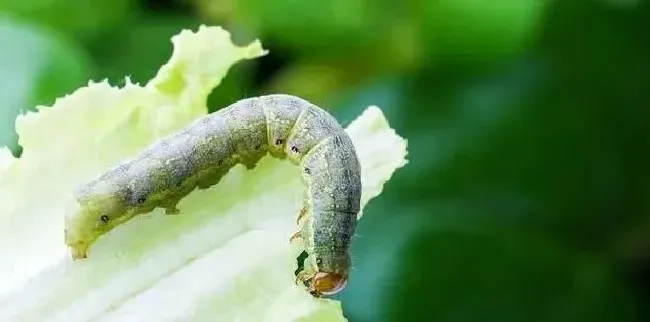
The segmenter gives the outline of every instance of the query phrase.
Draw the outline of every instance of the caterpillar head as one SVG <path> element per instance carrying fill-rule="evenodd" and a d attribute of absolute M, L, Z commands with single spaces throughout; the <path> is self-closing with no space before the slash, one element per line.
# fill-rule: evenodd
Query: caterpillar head
<path fill-rule="evenodd" d="M 333 295 L 341 291 L 346 287 L 348 279 L 348 270 L 350 266 L 350 259 L 347 253 L 329 253 L 316 256 L 316 266 L 305 270 L 298 274 L 297 279 L 305 285 L 313 296 L 317 297 Z"/>
<path fill-rule="evenodd" d="M 127 205 L 119 194 L 108 186 L 94 187 L 91 192 L 88 191 L 78 194 L 76 200 L 70 203 L 66 212 L 65 225 L 65 244 L 70 247 L 73 259 L 81 259 L 86 258 L 88 249 L 98 238 L 106 233 L 116 226 L 130 218 Z"/>
<path fill-rule="evenodd" d="M 347 277 L 337 273 L 321 272 L 317 272 L 311 280 L 310 291 L 311 294 L 317 297 L 324 295 L 333 295 L 339 292 L 344 289 L 347 284 Z"/>

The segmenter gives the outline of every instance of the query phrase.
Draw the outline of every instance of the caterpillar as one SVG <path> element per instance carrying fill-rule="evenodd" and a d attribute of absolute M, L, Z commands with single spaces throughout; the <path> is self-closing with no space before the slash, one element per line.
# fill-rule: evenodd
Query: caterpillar
<path fill-rule="evenodd" d="M 132 159 L 123 163 L 76 189 L 74 193 L 75 202 L 67 211 L 65 221 L 65 242 L 75 260 L 86 258 L 90 246 L 101 236 L 138 215 L 148 213 L 160 207 L 168 214 L 178 214 L 177 203 L 195 189 L 206 189 L 216 184 L 235 165 L 242 164 L 248 169 L 254 168 L 262 157 L 268 155 L 281 159 L 286 159 L 302 168 L 302 181 L 306 187 L 300 212 L 297 217 L 297 230 L 290 240 L 301 239 L 309 256 L 302 269 L 296 276 L 296 283 L 302 283 L 314 297 L 336 294 L 346 286 L 351 262 L 349 247 L 356 228 L 357 215 L 360 211 L 361 181 L 360 164 L 351 139 L 333 116 L 322 109 L 299 97 L 282 94 L 271 95 L 243 99 L 227 107 L 198 119 L 182 130 L 161 139 Z"/>

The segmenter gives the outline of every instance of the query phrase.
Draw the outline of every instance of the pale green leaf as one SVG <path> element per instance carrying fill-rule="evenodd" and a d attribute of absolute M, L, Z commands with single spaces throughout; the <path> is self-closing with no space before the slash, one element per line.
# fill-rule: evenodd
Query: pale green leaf
<path fill-rule="evenodd" d="M 10 321 L 343 321 L 340 302 L 314 298 L 292 282 L 300 245 L 289 243 L 303 192 L 298 168 L 286 162 L 267 157 L 252 171 L 237 165 L 216 187 L 192 193 L 179 204 L 181 215 L 167 217 L 159 210 L 137 218 L 99 239 L 84 261 L 72 261 L 63 241 L 63 223 L 65 208 L 75 187 L 136 154 L 156 139 L 182 127 L 206 112 L 205 99 L 234 63 L 266 54 L 258 41 L 244 47 L 234 46 L 227 31 L 217 27 L 202 27 L 196 32 L 184 31 L 173 38 L 174 52 L 171 59 L 145 87 L 128 83 L 122 88 L 113 87 L 105 82 L 90 84 L 59 100 L 51 107 L 18 118 L 17 127 L 24 153 L 19 160 L 4 151 L 0 151 L 0 270 L 0 319 Z M 363 205 L 377 195 L 395 170 L 406 163 L 406 141 L 395 134 L 378 108 L 370 107 L 347 128 L 357 149 L 362 167 Z"/>

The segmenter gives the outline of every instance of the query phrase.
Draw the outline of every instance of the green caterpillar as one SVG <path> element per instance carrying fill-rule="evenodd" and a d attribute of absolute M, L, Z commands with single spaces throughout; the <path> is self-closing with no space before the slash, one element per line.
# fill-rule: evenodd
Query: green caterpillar
<path fill-rule="evenodd" d="M 289 160 L 302 168 L 302 180 L 306 187 L 302 210 L 298 216 L 298 229 L 292 238 L 302 238 L 310 260 L 305 261 L 305 268 L 298 273 L 296 281 L 304 284 L 313 296 L 331 295 L 345 288 L 351 263 L 349 248 L 360 209 L 361 185 L 360 166 L 353 143 L 345 131 L 329 113 L 298 97 L 288 95 L 277 94 L 241 100 L 221 110 L 203 117 L 178 132 L 158 141 L 134 159 L 120 165 L 81 187 L 75 192 L 76 204 L 66 215 L 65 242 L 71 248 L 73 259 L 87 258 L 88 249 L 99 237 L 137 215 L 150 212 L 156 208 L 164 208 L 168 214 L 178 213 L 177 203 L 196 188 L 203 189 L 213 186 L 238 162 L 251 169 L 266 155 Z"/>

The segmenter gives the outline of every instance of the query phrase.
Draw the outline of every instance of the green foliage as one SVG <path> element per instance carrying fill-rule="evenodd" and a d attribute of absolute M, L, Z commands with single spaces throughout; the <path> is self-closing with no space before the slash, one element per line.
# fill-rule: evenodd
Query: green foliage
<path fill-rule="evenodd" d="M 75 43 L 51 31 L 8 16 L 0 16 L 0 43 L 6 44 L 0 52 L 0 88 L 3 103 L 0 111 L 0 144 L 8 146 L 15 153 L 19 152 L 14 126 L 14 122 L 17 115 L 22 112 L 34 109 L 36 105 L 52 103 L 54 99 L 62 94 L 70 91 L 86 82 L 90 73 L 90 64 L 88 55 Z"/>
<path fill-rule="evenodd" d="M 16 0 L 0 0 L 0 11 L 24 18 L 34 22 L 39 23 L 71 36 L 75 36 L 92 37 L 93 34 L 120 24 L 123 20 L 129 16 L 133 2 L 130 0 L 102 0 L 86 1 L 64 0 L 32 0 L 28 1 Z"/>
<path fill-rule="evenodd" d="M 495 0 L 491 1 L 475 0 L 441 0 L 437 1 L 421 1 L 419 11 L 424 43 L 432 46 L 430 53 L 439 59 L 468 63 L 483 63 L 505 57 L 510 57 L 520 52 L 530 43 L 537 30 L 543 10 L 548 1 L 544 0 Z"/>

